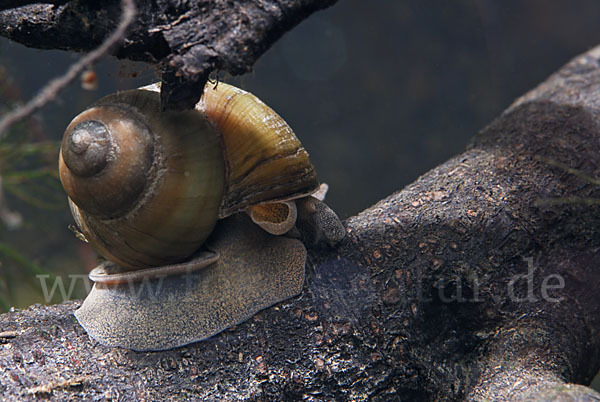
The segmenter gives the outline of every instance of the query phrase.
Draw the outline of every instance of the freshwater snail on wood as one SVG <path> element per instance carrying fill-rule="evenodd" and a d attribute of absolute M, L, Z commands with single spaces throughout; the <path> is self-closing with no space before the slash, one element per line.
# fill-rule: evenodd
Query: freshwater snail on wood
<path fill-rule="evenodd" d="M 303 284 L 306 250 L 299 240 L 281 236 L 294 227 L 297 214 L 295 200 L 300 200 L 301 216 L 324 214 L 328 219 L 306 219 L 306 222 L 333 222 L 324 232 L 327 243 L 334 243 L 344 236 L 343 226 L 331 210 L 311 195 L 319 189 L 316 174 L 305 150 L 283 119 L 253 95 L 227 84 L 206 85 L 203 97 L 194 110 L 178 112 L 160 110 L 159 89 L 157 84 L 104 97 L 75 118 L 66 129 L 59 158 L 60 178 L 67 192 L 74 217 L 83 235 L 97 251 L 109 261 L 93 270 L 89 277 L 97 284 L 75 315 L 90 334 L 103 343 L 140 350 L 165 349 L 205 338 L 246 319 L 261 309 L 299 293 Z M 158 279 L 161 291 L 144 289 L 144 281 Z M 238 212 L 246 212 L 261 229 L 245 220 Z M 194 279 L 180 275 L 193 272 Z"/>

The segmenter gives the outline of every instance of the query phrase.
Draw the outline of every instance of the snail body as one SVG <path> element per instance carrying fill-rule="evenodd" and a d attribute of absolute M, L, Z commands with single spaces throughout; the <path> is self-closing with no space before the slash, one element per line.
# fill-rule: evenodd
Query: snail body
<path fill-rule="evenodd" d="M 75 313 L 77 320 L 94 339 L 107 346 L 116 346 L 141 351 L 169 349 L 205 339 L 246 320 L 261 310 L 281 301 L 299 294 L 303 288 L 306 250 L 301 241 L 283 236 L 271 235 L 252 222 L 246 214 L 237 214 L 218 221 L 206 245 L 220 256 L 214 263 L 192 273 L 181 275 L 170 275 L 138 282 L 129 282 L 121 284 L 96 283 L 82 305 Z M 189 263 L 196 264 L 193 258 Z"/>
<path fill-rule="evenodd" d="M 254 95 L 220 82 L 216 88 L 209 85 L 195 110 L 180 112 L 161 112 L 158 86 L 154 85 L 134 90 L 121 92 L 105 97 L 77 116 L 66 129 L 59 159 L 60 178 L 69 196 L 71 209 L 81 232 L 100 254 L 128 271 L 180 262 L 199 249 L 213 230 L 217 220 L 247 210 L 261 226 L 275 234 L 282 234 L 295 224 L 295 205 L 289 201 L 310 194 L 318 188 L 316 174 L 307 153 L 284 120 Z"/>

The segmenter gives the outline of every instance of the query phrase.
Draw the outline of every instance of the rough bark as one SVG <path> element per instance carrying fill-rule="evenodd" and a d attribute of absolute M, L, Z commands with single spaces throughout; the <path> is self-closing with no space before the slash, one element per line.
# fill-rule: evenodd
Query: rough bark
<path fill-rule="evenodd" d="M 9 399 L 19 400 L 46 392 L 61 400 L 99 399 L 152 400 L 196 398 L 206 400 L 424 400 L 581 399 L 599 397 L 593 390 L 576 384 L 587 384 L 600 367 L 600 299 L 596 295 L 600 280 L 599 191 L 600 163 L 600 47 L 573 60 L 536 89 L 521 98 L 476 137 L 465 152 L 434 169 L 409 186 L 345 222 L 348 236 L 335 250 L 310 250 L 303 294 L 260 313 L 248 321 L 203 342 L 166 352 L 142 353 L 104 347 L 89 338 L 71 315 L 79 300 L 48 307 L 38 306 L 0 316 L 0 394 Z"/>
<path fill-rule="evenodd" d="M 163 83 L 161 97 L 164 108 L 175 109 L 191 108 L 197 103 L 210 73 L 216 70 L 223 70 L 235 75 L 249 72 L 257 59 L 281 36 L 315 11 L 331 6 L 337 0 L 248 0 L 232 2 L 212 1 L 138 0 L 138 20 L 119 48 L 113 50 L 116 57 L 161 64 Z M 93 0 L 36 2 L 17 0 L 0 0 L 0 35 L 31 47 L 58 49 L 73 51 L 88 51 L 98 46 L 115 27 L 120 17 L 120 2 L 116 0 L 98 2 Z"/>
<path fill-rule="evenodd" d="M 140 353 L 104 347 L 91 340 L 71 316 L 79 301 L 47 307 L 37 306 L 0 316 L 0 395 L 14 401 L 48 393 L 57 399 L 245 399 L 376 400 L 590 398 L 599 394 L 571 383 L 587 384 L 600 365 L 598 270 L 600 255 L 599 223 L 600 129 L 597 124 L 600 107 L 600 48 L 573 61 L 535 90 L 519 100 L 474 139 L 466 152 L 421 177 L 418 181 L 347 221 L 348 238 L 334 250 L 310 250 L 303 294 L 260 313 L 247 322 L 200 343 L 166 352 Z M 234 74 L 245 72 L 278 37 L 312 12 L 335 1 L 166 2 L 139 2 L 139 23 L 114 55 L 162 64 L 166 106 L 187 107 L 195 102 L 210 71 L 221 68 Z M 118 2 L 58 1 L 35 5 L 30 1 L 2 2 L 0 34 L 30 46 L 82 51 L 96 47 L 114 27 L 120 13 Z"/>

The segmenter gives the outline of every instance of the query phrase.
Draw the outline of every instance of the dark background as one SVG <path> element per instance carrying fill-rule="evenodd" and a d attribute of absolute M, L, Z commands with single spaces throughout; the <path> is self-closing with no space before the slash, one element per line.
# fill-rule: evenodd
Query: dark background
<path fill-rule="evenodd" d="M 330 184 L 327 202 L 344 218 L 357 213 L 413 181 L 426 171 L 462 151 L 470 138 L 506 108 L 516 98 L 539 83 L 574 56 L 600 43 L 600 2 L 593 0 L 566 1 L 562 0 L 340 0 L 338 4 L 314 15 L 286 35 L 258 61 L 252 73 L 242 77 L 231 77 L 222 72 L 220 77 L 256 94 L 286 119 L 308 150 L 321 180 Z M 94 264 L 94 257 L 66 228 L 72 221 L 65 201 L 56 209 L 36 208 L 16 197 L 8 196 L 8 207 L 23 214 L 24 225 L 14 231 L 0 226 L 0 241 L 49 272 L 61 274 L 80 272 Z M 91 102 L 115 90 L 134 88 L 156 80 L 153 67 L 108 58 L 96 66 L 100 87 L 94 91 L 84 91 L 77 82 L 37 116 L 29 129 L 33 140 L 59 141 L 68 122 Z M 63 72 L 79 55 L 58 51 L 34 50 L 0 39 L 1 84 L 10 83 L 10 99 L 29 99 L 49 79 Z M 45 302 L 38 282 L 29 268 L 13 256 L 0 252 L 0 290 L 9 305 L 24 307 L 34 302 Z"/>

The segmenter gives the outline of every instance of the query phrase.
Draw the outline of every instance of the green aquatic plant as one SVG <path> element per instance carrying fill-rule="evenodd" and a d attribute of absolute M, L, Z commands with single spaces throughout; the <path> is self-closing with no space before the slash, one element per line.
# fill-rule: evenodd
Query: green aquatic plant
<path fill-rule="evenodd" d="M 64 199 L 56 170 L 55 162 L 59 144 L 55 141 L 48 141 L 33 143 L 11 143 L 10 140 L 0 142 L 0 172 L 3 190 L 17 199 L 37 208 L 52 210 L 57 210 L 64 207 Z"/>
<path fill-rule="evenodd" d="M 42 275 L 54 278 L 50 271 L 37 264 L 30 258 L 19 252 L 16 248 L 4 243 L 0 242 L 0 260 L 10 259 L 26 272 L 25 278 L 29 278 L 29 285 L 35 288 L 37 284 L 32 279 Z M 13 304 L 15 297 L 15 290 L 17 287 L 11 284 L 19 279 L 8 270 L 2 270 L 0 265 L 0 287 L 2 291 L 0 294 L 0 311 L 8 311 Z"/>
<path fill-rule="evenodd" d="M 34 258 L 28 255 L 27 238 L 26 232 L 35 232 L 35 223 L 31 221 L 31 217 L 37 214 L 31 210 L 55 211 L 65 207 L 55 168 L 50 165 L 48 155 L 56 152 L 57 144 L 49 142 L 35 143 L 22 143 L 22 139 L 15 140 L 16 135 L 10 135 L 0 143 L 0 306 L 0 310 L 5 311 L 15 302 L 16 293 L 24 282 L 32 289 L 40 288 L 35 279 L 37 275 L 51 275 L 49 270 L 35 262 Z"/>
<path fill-rule="evenodd" d="M 40 127 L 39 121 L 31 119 L 11 128 L 0 141 L 0 311 L 6 311 L 16 303 L 17 299 L 25 299 L 24 293 L 31 293 L 31 300 L 40 300 L 42 293 L 38 279 L 40 275 L 53 278 L 52 270 L 36 262 L 36 240 L 45 236 L 40 228 L 49 215 L 48 211 L 55 215 L 58 211 L 66 209 L 66 205 L 56 170 L 56 163 L 59 146 L 58 141 L 47 139 Z M 12 105 L 18 102 L 17 90 L 4 69 L 0 68 L 0 116 Z"/>

